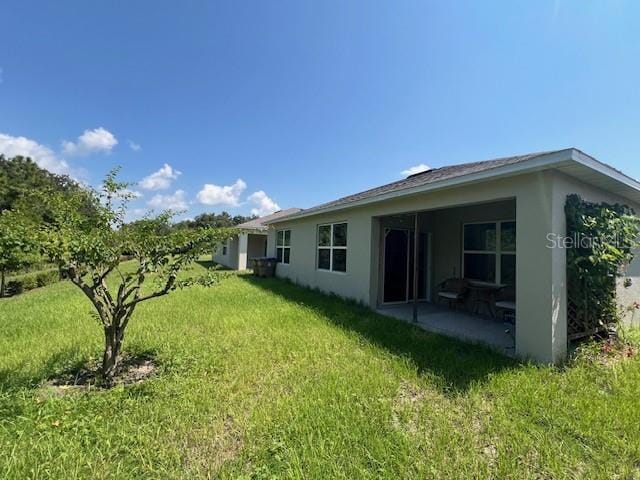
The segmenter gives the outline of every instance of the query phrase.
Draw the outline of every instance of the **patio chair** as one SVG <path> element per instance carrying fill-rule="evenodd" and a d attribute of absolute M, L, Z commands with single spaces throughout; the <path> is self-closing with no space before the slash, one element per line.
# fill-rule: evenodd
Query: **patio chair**
<path fill-rule="evenodd" d="M 499 291 L 496 297 L 495 306 L 498 309 L 502 312 L 502 320 L 509 323 L 515 323 L 515 313 L 516 309 L 515 288 L 512 286 L 506 286 Z"/>
<path fill-rule="evenodd" d="M 449 308 L 454 308 L 465 300 L 468 290 L 469 285 L 467 280 L 458 278 L 451 278 L 444 281 L 439 285 L 439 289 L 437 295 L 439 301 L 444 301 L 448 302 Z"/>

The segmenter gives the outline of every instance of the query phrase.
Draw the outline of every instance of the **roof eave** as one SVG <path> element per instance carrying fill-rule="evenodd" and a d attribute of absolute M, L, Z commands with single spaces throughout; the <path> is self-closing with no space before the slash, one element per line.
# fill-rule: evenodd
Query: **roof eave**
<path fill-rule="evenodd" d="M 628 176 L 612 167 L 577 149 L 572 149 L 572 160 L 593 170 L 609 177 L 619 182 L 628 187 L 640 192 L 640 182 Z"/>
<path fill-rule="evenodd" d="M 236 226 L 235 228 L 241 232 L 246 233 L 263 233 L 267 232 L 268 228 L 268 227 L 265 226 L 261 227 L 246 227 Z"/>

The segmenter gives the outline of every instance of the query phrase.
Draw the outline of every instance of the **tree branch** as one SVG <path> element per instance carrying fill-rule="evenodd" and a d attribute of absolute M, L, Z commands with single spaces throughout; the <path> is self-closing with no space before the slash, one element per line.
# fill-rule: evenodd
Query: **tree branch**
<path fill-rule="evenodd" d="M 115 307 L 115 303 L 111 294 L 108 289 L 107 284 L 103 281 L 102 280 L 100 287 L 101 291 L 103 292 L 104 296 L 108 302 L 110 309 L 114 310 L 112 309 Z"/>
<path fill-rule="evenodd" d="M 98 292 L 83 280 L 78 274 L 74 267 L 69 268 L 69 275 L 72 282 L 81 289 L 82 292 L 87 296 L 94 306 L 102 323 L 105 327 L 110 325 L 110 317 L 108 308 L 105 307 L 98 297 L 99 297 Z"/>
<path fill-rule="evenodd" d="M 134 304 L 127 310 L 118 329 L 118 334 L 117 332 L 118 340 L 122 341 L 126 328 L 133 313 L 135 308 L 135 304 Z"/>
<path fill-rule="evenodd" d="M 129 308 L 134 305 L 154 298 L 168 294 L 174 286 L 177 275 L 176 271 L 170 273 L 166 283 L 164 287 L 160 290 L 154 292 L 145 296 L 140 297 L 136 297 L 130 302 L 124 305 L 125 308 Z"/>
<path fill-rule="evenodd" d="M 102 275 L 100 275 L 100 280 L 101 282 L 105 280 L 106 278 L 116 267 L 112 265 L 113 266 L 108 267 Z"/>

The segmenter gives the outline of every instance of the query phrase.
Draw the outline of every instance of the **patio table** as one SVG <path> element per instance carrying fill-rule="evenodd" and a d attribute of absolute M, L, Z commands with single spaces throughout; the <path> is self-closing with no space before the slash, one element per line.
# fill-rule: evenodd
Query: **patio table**
<path fill-rule="evenodd" d="M 469 289 L 471 294 L 472 310 L 473 314 L 479 314 L 480 308 L 481 306 L 485 306 L 491 317 L 496 319 L 495 304 L 496 295 L 505 285 L 491 284 L 469 283 Z"/>

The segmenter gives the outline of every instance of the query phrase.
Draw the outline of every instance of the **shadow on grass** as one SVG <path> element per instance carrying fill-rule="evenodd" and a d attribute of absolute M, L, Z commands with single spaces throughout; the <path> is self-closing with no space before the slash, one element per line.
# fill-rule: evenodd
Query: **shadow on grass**
<path fill-rule="evenodd" d="M 472 384 L 485 382 L 490 375 L 508 369 L 518 368 L 519 363 L 484 346 L 465 342 L 441 335 L 428 332 L 405 322 L 378 314 L 368 308 L 353 302 L 296 285 L 286 280 L 271 278 L 264 279 L 242 275 L 241 279 L 255 286 L 293 302 L 314 310 L 333 324 L 347 330 L 355 332 L 372 344 L 383 348 L 392 353 L 409 359 L 416 367 L 419 374 L 435 377 L 444 393 L 456 394 L 468 390 Z"/>
<path fill-rule="evenodd" d="M 234 271 L 230 268 L 226 267 L 211 260 L 199 259 L 194 262 L 196 263 L 204 268 L 209 269 L 215 268 L 216 270 L 221 271 Z"/>
<path fill-rule="evenodd" d="M 68 347 L 53 353 L 35 372 L 21 368 L 27 365 L 27 360 L 23 361 L 18 367 L 0 369 L 0 392 L 8 392 L 28 388 L 37 388 L 46 383 L 57 386 L 79 385 L 77 386 L 95 385 L 99 377 L 100 357 L 88 357 L 80 353 L 78 349 L 73 347 Z M 132 385 L 152 375 L 155 371 L 158 364 L 155 351 L 140 349 L 133 347 L 123 352 L 114 385 Z M 149 365 L 153 367 L 149 373 Z"/>
<path fill-rule="evenodd" d="M 24 368 L 28 364 L 27 360 L 23 360 L 19 366 L 11 368 L 4 368 L 0 369 L 0 390 L 7 391 L 23 388 L 32 388 L 37 386 L 42 382 L 49 379 L 57 372 L 80 368 L 88 361 L 79 357 L 77 348 L 67 347 L 54 353 L 35 371 L 30 371 Z"/>

